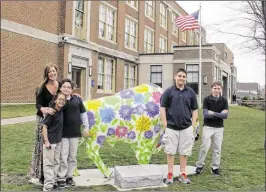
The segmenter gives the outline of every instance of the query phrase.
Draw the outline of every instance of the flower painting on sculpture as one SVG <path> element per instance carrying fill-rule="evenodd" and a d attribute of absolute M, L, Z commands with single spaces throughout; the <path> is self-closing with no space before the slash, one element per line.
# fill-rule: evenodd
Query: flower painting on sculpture
<path fill-rule="evenodd" d="M 159 146 L 163 131 L 159 113 L 160 107 L 160 98 L 163 91 L 159 86 L 152 84 L 144 84 L 139 86 L 124 90 L 114 95 L 93 100 L 89 100 L 84 103 L 86 108 L 90 127 L 89 136 L 86 140 L 86 146 L 87 154 L 103 174 L 108 177 L 110 173 L 108 169 L 102 161 L 99 152 L 99 150 L 102 145 L 108 144 L 114 147 L 116 142 L 120 141 L 128 143 L 136 154 L 137 159 L 139 164 L 148 164 L 152 155 L 160 150 Z"/>

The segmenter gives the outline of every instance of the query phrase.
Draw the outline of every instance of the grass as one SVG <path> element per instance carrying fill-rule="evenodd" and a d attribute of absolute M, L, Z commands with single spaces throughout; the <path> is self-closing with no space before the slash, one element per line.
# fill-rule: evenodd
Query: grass
<path fill-rule="evenodd" d="M 35 115 L 37 110 L 35 106 L 35 104 L 25 104 L 27 105 L 22 104 L 24 105 L 7 105 L 1 106 L 1 119 L 4 119 L 18 117 L 28 116 Z"/>
<path fill-rule="evenodd" d="M 211 152 L 211 148 L 206 161 L 205 171 L 200 176 L 194 175 L 190 177 L 192 185 L 184 185 L 177 182 L 167 188 L 152 189 L 152 190 L 187 191 L 208 191 L 212 190 L 227 191 L 264 191 L 265 187 L 265 153 L 264 148 L 265 134 L 264 130 L 265 124 L 265 113 L 257 110 L 244 107 L 230 107 L 229 119 L 225 121 L 225 128 L 221 162 L 222 174 L 219 178 L 210 174 Z M 1 133 L 1 154 L 2 164 L 1 168 L 2 176 L 2 183 L 1 190 L 41 190 L 41 187 L 28 184 L 25 175 L 28 169 L 29 164 L 34 143 L 35 133 L 35 122 L 2 126 Z M 104 162 L 109 166 L 135 164 L 137 163 L 134 153 L 129 146 L 118 142 L 114 149 L 106 145 L 100 150 L 101 156 Z M 79 148 L 78 155 L 78 169 L 95 168 L 94 163 L 85 155 L 85 146 L 83 145 Z M 74 187 L 70 190 L 86 191 L 90 190 L 97 191 L 113 191 L 116 189 L 109 185 L 104 186 L 82 187 Z M 188 158 L 188 165 L 195 165 L 198 156 L 201 140 L 195 142 L 192 156 Z M 165 153 L 161 152 L 153 156 L 150 163 L 166 164 Z M 177 159 L 175 164 L 180 164 Z"/>

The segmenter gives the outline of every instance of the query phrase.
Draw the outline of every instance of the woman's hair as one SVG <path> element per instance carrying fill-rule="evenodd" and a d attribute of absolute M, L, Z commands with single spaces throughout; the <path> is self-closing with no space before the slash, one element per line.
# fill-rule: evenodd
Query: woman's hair
<path fill-rule="evenodd" d="M 36 89 L 36 93 L 35 93 L 37 97 L 40 93 L 41 93 L 44 87 L 48 82 L 49 79 L 48 78 L 49 71 L 53 66 L 58 73 L 58 68 L 55 64 L 51 63 L 48 63 L 44 69 L 43 76 L 43 80 L 40 84 Z"/>

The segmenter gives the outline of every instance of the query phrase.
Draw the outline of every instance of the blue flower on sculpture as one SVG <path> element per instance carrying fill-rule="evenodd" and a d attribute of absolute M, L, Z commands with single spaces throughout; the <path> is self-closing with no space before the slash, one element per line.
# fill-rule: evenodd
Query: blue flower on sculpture
<path fill-rule="evenodd" d="M 93 113 L 89 111 L 87 113 L 88 118 L 89 128 L 91 128 L 94 124 L 95 126 L 95 117 Z"/>
<path fill-rule="evenodd" d="M 127 133 L 127 138 L 129 138 L 133 140 L 133 138 L 134 140 L 136 136 L 134 131 L 131 131 Z"/>
<path fill-rule="evenodd" d="M 121 98 L 122 98 L 126 99 L 131 98 L 134 96 L 134 92 L 132 90 L 128 89 L 124 90 L 123 89 L 120 93 Z"/>
<path fill-rule="evenodd" d="M 154 128 L 154 132 L 157 133 L 161 130 L 161 127 L 158 123 Z"/>
<path fill-rule="evenodd" d="M 105 136 L 103 135 L 101 135 L 97 137 L 97 145 L 98 143 L 101 147 L 102 146 L 105 140 Z"/>
<path fill-rule="evenodd" d="M 148 132 L 147 130 L 144 134 L 144 137 L 148 139 L 150 139 L 153 135 L 153 133 L 150 129 Z"/>
<path fill-rule="evenodd" d="M 111 128 L 109 128 L 107 134 L 109 136 L 110 136 L 115 134 L 115 129 Z"/>
<path fill-rule="evenodd" d="M 138 105 L 138 106 L 134 108 L 134 113 L 140 115 L 141 115 L 145 112 L 145 108 L 141 105 Z"/>
<path fill-rule="evenodd" d="M 103 108 L 105 109 L 100 109 L 100 114 L 102 121 L 102 122 L 106 123 L 110 123 L 113 119 L 115 117 L 115 113 L 114 113 L 113 109 L 109 108 Z"/>
<path fill-rule="evenodd" d="M 122 119 L 130 121 L 131 120 L 131 116 L 133 112 L 134 109 L 126 105 L 122 105 L 119 111 L 120 116 Z"/>
<path fill-rule="evenodd" d="M 141 94 L 136 94 L 134 97 L 134 101 L 136 104 L 140 104 L 144 103 L 144 96 Z"/>
<path fill-rule="evenodd" d="M 159 114 L 159 106 L 153 102 L 149 102 L 144 106 L 146 106 L 146 110 L 145 111 L 147 112 L 148 116 L 153 117 L 154 117 Z"/>

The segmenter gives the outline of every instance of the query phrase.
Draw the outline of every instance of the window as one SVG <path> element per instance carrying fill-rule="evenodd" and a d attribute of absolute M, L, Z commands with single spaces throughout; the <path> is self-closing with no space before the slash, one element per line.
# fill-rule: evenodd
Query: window
<path fill-rule="evenodd" d="M 78 0 L 80 1 L 76 1 L 75 16 L 75 25 L 78 26 L 83 27 L 84 17 L 84 0 Z"/>
<path fill-rule="evenodd" d="M 98 90 L 103 90 L 106 92 L 114 92 L 115 90 L 115 86 L 114 88 L 115 82 L 114 83 L 115 70 L 115 64 L 113 59 L 106 58 L 102 57 L 99 57 L 98 60 Z"/>
<path fill-rule="evenodd" d="M 125 64 L 124 71 L 124 89 L 126 89 L 134 87 L 137 85 L 137 65 L 131 64 Z"/>
<path fill-rule="evenodd" d="M 199 35 L 196 31 L 195 33 L 195 39 L 194 37 L 195 41 L 195 45 L 199 45 Z"/>
<path fill-rule="evenodd" d="M 162 65 L 152 65 L 151 68 L 151 77 L 150 82 L 155 84 L 161 87 L 162 87 Z"/>
<path fill-rule="evenodd" d="M 213 81 L 217 81 L 218 77 L 218 67 L 216 66 L 214 66 L 213 77 Z"/>
<path fill-rule="evenodd" d="M 198 90 L 199 74 L 199 69 L 198 64 L 188 64 L 187 66 L 186 64 L 187 78 L 187 85 L 192 88 L 195 92 L 197 94 L 198 94 Z"/>
<path fill-rule="evenodd" d="M 100 8 L 99 15 L 99 37 L 103 38 L 107 40 L 115 42 L 115 38 L 116 30 L 115 24 L 116 14 L 114 10 L 109 7 L 108 7 L 104 5 L 100 5 L 99 10 Z"/>
<path fill-rule="evenodd" d="M 193 45 L 194 43 L 194 34 L 192 30 L 189 32 L 190 38 L 190 45 Z"/>
<path fill-rule="evenodd" d="M 185 43 L 186 41 L 186 31 L 182 31 L 184 32 L 181 32 L 181 38 Z"/>
<path fill-rule="evenodd" d="M 159 42 L 159 53 L 166 53 L 167 51 L 167 39 L 163 37 L 160 37 Z"/>
<path fill-rule="evenodd" d="M 137 23 L 134 21 L 128 18 L 126 18 L 125 31 L 125 47 L 128 48 L 132 49 L 137 50 Z"/>
<path fill-rule="evenodd" d="M 127 4 L 136 9 L 138 9 L 138 1 L 127 1 Z"/>
<path fill-rule="evenodd" d="M 172 33 L 176 35 L 178 35 L 178 28 L 175 24 L 174 21 L 177 16 L 178 18 L 178 15 L 172 12 L 172 20 L 173 26 Z"/>
<path fill-rule="evenodd" d="M 155 1 L 145 1 L 145 16 L 153 20 L 154 20 L 154 13 Z"/>
<path fill-rule="evenodd" d="M 227 56 L 228 56 L 226 52 L 224 54 L 224 60 L 227 61 Z"/>
<path fill-rule="evenodd" d="M 154 32 L 146 28 L 144 32 L 144 52 L 147 53 L 153 53 L 154 51 Z"/>
<path fill-rule="evenodd" d="M 167 29 L 167 9 L 161 2 L 160 4 L 160 25 L 165 28 Z"/>
<path fill-rule="evenodd" d="M 171 52 L 174 52 L 174 48 L 172 47 L 177 46 L 177 44 L 173 42 L 172 41 L 172 45 Z"/>

